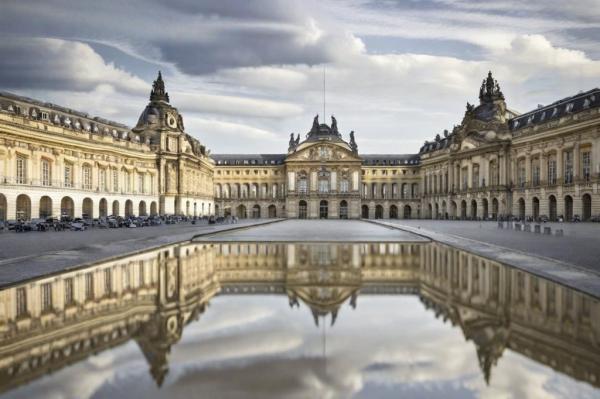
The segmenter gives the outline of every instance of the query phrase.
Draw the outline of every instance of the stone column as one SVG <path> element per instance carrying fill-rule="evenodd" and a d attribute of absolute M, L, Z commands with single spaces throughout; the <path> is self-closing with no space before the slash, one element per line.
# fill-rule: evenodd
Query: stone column
<path fill-rule="evenodd" d="M 526 185 L 531 185 L 532 180 L 531 167 L 531 157 L 530 153 L 526 153 L 525 164 L 525 181 Z"/>

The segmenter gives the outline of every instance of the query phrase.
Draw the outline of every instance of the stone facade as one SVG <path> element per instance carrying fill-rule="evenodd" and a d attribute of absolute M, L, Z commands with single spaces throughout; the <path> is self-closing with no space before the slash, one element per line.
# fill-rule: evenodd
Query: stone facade
<path fill-rule="evenodd" d="M 65 108 L 6 93 L 0 93 L 0 220 L 24 219 L 67 216 L 72 217 L 117 215 L 121 216 L 159 214 L 210 215 L 213 211 L 213 162 L 204 146 L 185 132 L 181 115 L 170 104 L 160 73 L 152 90 L 150 101 L 135 128 L 131 130 L 126 126 Z"/>
<path fill-rule="evenodd" d="M 133 128 L 53 105 L 8 94 L 0 94 L 0 220 L 49 216 L 168 214 L 235 216 L 242 218 L 401 218 L 492 219 L 510 215 L 522 218 L 575 219 L 587 220 L 600 215 L 600 88 L 578 94 L 523 114 L 509 110 L 499 85 L 490 73 L 480 88 L 478 106 L 469 104 L 460 124 L 424 144 L 418 154 L 359 154 L 353 131 L 344 139 L 333 116 L 329 126 L 315 118 L 312 127 L 302 140 L 300 135 L 291 135 L 286 154 L 211 154 L 202 144 L 185 132 L 181 114 L 171 105 L 160 73 L 154 84 L 149 103 Z"/>

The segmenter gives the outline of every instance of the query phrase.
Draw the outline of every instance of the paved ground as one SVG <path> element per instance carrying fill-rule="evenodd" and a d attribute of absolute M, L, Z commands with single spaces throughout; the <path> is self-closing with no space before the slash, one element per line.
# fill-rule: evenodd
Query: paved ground
<path fill-rule="evenodd" d="M 224 224 L 210 225 L 206 224 L 194 225 L 190 223 L 129 229 L 92 229 L 82 232 L 31 232 L 23 233 L 5 232 L 0 235 L 0 286 L 38 276 L 91 264 L 99 261 L 122 256 L 157 247 L 190 240 L 196 235 L 254 226 L 263 224 L 278 223 L 279 219 L 257 219 L 243 221 L 237 224 Z"/>
<path fill-rule="evenodd" d="M 422 242 L 427 240 L 420 236 L 396 229 L 380 226 L 362 221 L 352 220 L 304 220 L 290 219 L 279 223 L 262 226 L 250 229 L 240 230 L 201 237 L 200 239 L 206 241 L 214 240 L 219 241 L 300 241 L 323 242 L 380 242 L 401 241 L 405 242 L 416 241 Z"/>
<path fill-rule="evenodd" d="M 385 220 L 398 225 L 402 225 L 429 230 L 440 233 L 448 234 L 480 241 L 486 243 L 504 247 L 538 256 L 546 257 L 586 268 L 600 273 L 600 223 L 548 223 L 543 226 L 551 226 L 553 231 L 557 228 L 562 228 L 566 234 L 562 237 L 542 235 L 531 232 L 517 231 L 510 229 L 499 229 L 496 222 L 446 221 L 422 220 Z"/>

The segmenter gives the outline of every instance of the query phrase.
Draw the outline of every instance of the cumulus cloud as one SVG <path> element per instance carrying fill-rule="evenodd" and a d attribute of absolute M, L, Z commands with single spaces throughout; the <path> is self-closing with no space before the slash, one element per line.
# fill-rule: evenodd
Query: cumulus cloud
<path fill-rule="evenodd" d="M 106 85 L 124 92 L 137 94 L 149 91 L 149 85 L 129 72 L 124 71 L 105 61 L 88 45 L 83 43 L 50 38 L 16 38 L 0 42 L 0 83 L 3 87 L 16 89 L 27 88 L 84 91 L 95 90 L 101 86 Z"/>

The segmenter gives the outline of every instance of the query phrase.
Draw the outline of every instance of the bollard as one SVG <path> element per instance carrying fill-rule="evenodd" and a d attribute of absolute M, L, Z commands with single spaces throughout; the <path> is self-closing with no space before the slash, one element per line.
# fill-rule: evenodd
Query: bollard
<path fill-rule="evenodd" d="M 551 227 L 545 226 L 543 232 L 544 235 L 550 235 L 552 234 Z"/>
<path fill-rule="evenodd" d="M 525 224 L 524 227 L 524 231 L 529 232 L 531 232 L 531 225 L 529 224 Z"/>
<path fill-rule="evenodd" d="M 534 233 L 539 234 L 541 233 L 541 226 L 539 225 L 534 225 Z"/>
<path fill-rule="evenodd" d="M 555 235 L 558 236 L 563 236 L 564 234 L 563 229 L 556 229 L 555 231 Z"/>

